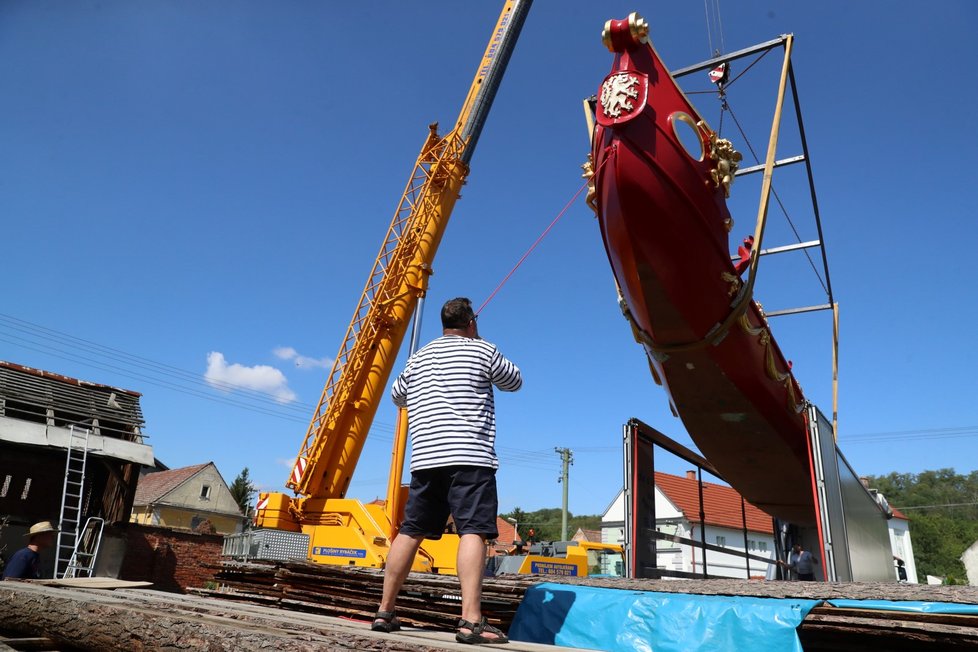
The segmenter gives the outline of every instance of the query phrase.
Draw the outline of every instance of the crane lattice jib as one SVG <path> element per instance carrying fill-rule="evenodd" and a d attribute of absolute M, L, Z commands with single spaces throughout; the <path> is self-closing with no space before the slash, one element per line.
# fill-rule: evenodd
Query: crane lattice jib
<path fill-rule="evenodd" d="M 530 7 L 531 0 L 506 0 L 454 128 L 443 138 L 438 137 L 434 124 L 420 153 L 345 336 L 286 486 L 305 498 L 344 498 L 372 421 L 386 388 L 394 363 L 419 297 L 424 295 L 431 266 L 453 208 L 468 173 L 468 165 L 500 81 Z"/>
<path fill-rule="evenodd" d="M 455 131 L 440 140 L 432 129 L 394 217 L 334 364 L 305 438 L 288 486 L 301 495 L 323 497 L 344 497 L 362 447 L 363 441 L 386 387 L 393 364 L 419 296 L 424 293 L 433 257 L 444 231 L 444 224 L 467 174 L 467 166 L 460 161 L 464 144 Z"/>

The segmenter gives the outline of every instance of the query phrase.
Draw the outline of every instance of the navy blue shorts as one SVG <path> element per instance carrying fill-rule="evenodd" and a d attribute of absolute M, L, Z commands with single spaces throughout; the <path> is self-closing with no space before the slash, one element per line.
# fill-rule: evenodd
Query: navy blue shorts
<path fill-rule="evenodd" d="M 449 515 L 453 517 L 456 534 L 478 534 L 492 540 L 498 536 L 496 521 L 498 510 L 498 502 L 494 468 L 475 466 L 449 466 L 421 470 L 412 473 L 412 479 L 405 511 L 405 518 L 399 532 L 413 536 L 423 536 L 429 539 L 440 539 L 445 530 Z"/>

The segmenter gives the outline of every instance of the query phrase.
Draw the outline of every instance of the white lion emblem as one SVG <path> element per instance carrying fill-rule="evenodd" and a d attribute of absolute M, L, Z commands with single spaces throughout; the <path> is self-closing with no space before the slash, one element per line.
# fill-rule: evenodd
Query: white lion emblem
<path fill-rule="evenodd" d="M 634 105 L 628 98 L 634 99 L 638 98 L 638 91 L 635 87 L 638 83 L 638 78 L 625 73 L 619 73 L 607 79 L 602 85 L 600 101 L 605 114 L 614 118 L 619 118 L 623 110 L 628 113 L 634 109 Z"/>

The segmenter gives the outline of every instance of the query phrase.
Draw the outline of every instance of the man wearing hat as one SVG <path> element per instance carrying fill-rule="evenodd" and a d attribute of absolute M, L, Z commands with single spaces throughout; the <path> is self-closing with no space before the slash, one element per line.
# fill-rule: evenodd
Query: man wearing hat
<path fill-rule="evenodd" d="M 40 579 L 40 574 L 39 562 L 40 558 L 40 551 L 52 547 L 55 541 L 56 528 L 48 521 L 33 524 L 26 535 L 30 538 L 27 546 L 13 554 L 3 569 L 3 579 Z"/>

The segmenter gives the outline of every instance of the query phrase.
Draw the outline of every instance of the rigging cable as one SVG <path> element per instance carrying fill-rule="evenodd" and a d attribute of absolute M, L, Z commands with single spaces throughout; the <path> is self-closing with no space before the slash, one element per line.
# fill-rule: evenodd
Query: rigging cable
<path fill-rule="evenodd" d="M 720 0 L 704 0 L 704 8 L 707 25 L 707 32 L 709 52 L 711 57 L 718 56 L 725 48 L 723 33 L 722 19 L 720 9 Z M 714 42 L 713 38 L 714 30 L 716 33 L 716 49 L 714 49 Z"/>
<path fill-rule="evenodd" d="M 533 243 L 485 300 L 474 314 L 479 315 L 529 256 L 548 234 L 557 223 L 570 208 L 582 193 L 589 185 L 592 179 L 597 173 L 613 156 L 613 151 L 593 172 L 591 177 L 586 178 L 584 182 L 553 220 Z"/>
<path fill-rule="evenodd" d="M 772 183 L 771 192 L 780 208 L 796 238 L 800 244 L 802 239 L 798 230 L 789 215 L 785 207 Z M 761 163 L 746 134 L 728 103 L 725 101 L 726 109 L 730 114 L 744 141 L 754 158 L 756 163 Z M 828 296 L 828 289 L 811 256 L 806 248 L 803 252 L 824 291 Z"/>
<path fill-rule="evenodd" d="M 709 56 L 713 57 L 712 29 L 710 17 L 709 0 L 704 0 L 704 8 L 707 26 L 708 48 L 708 52 Z"/>

